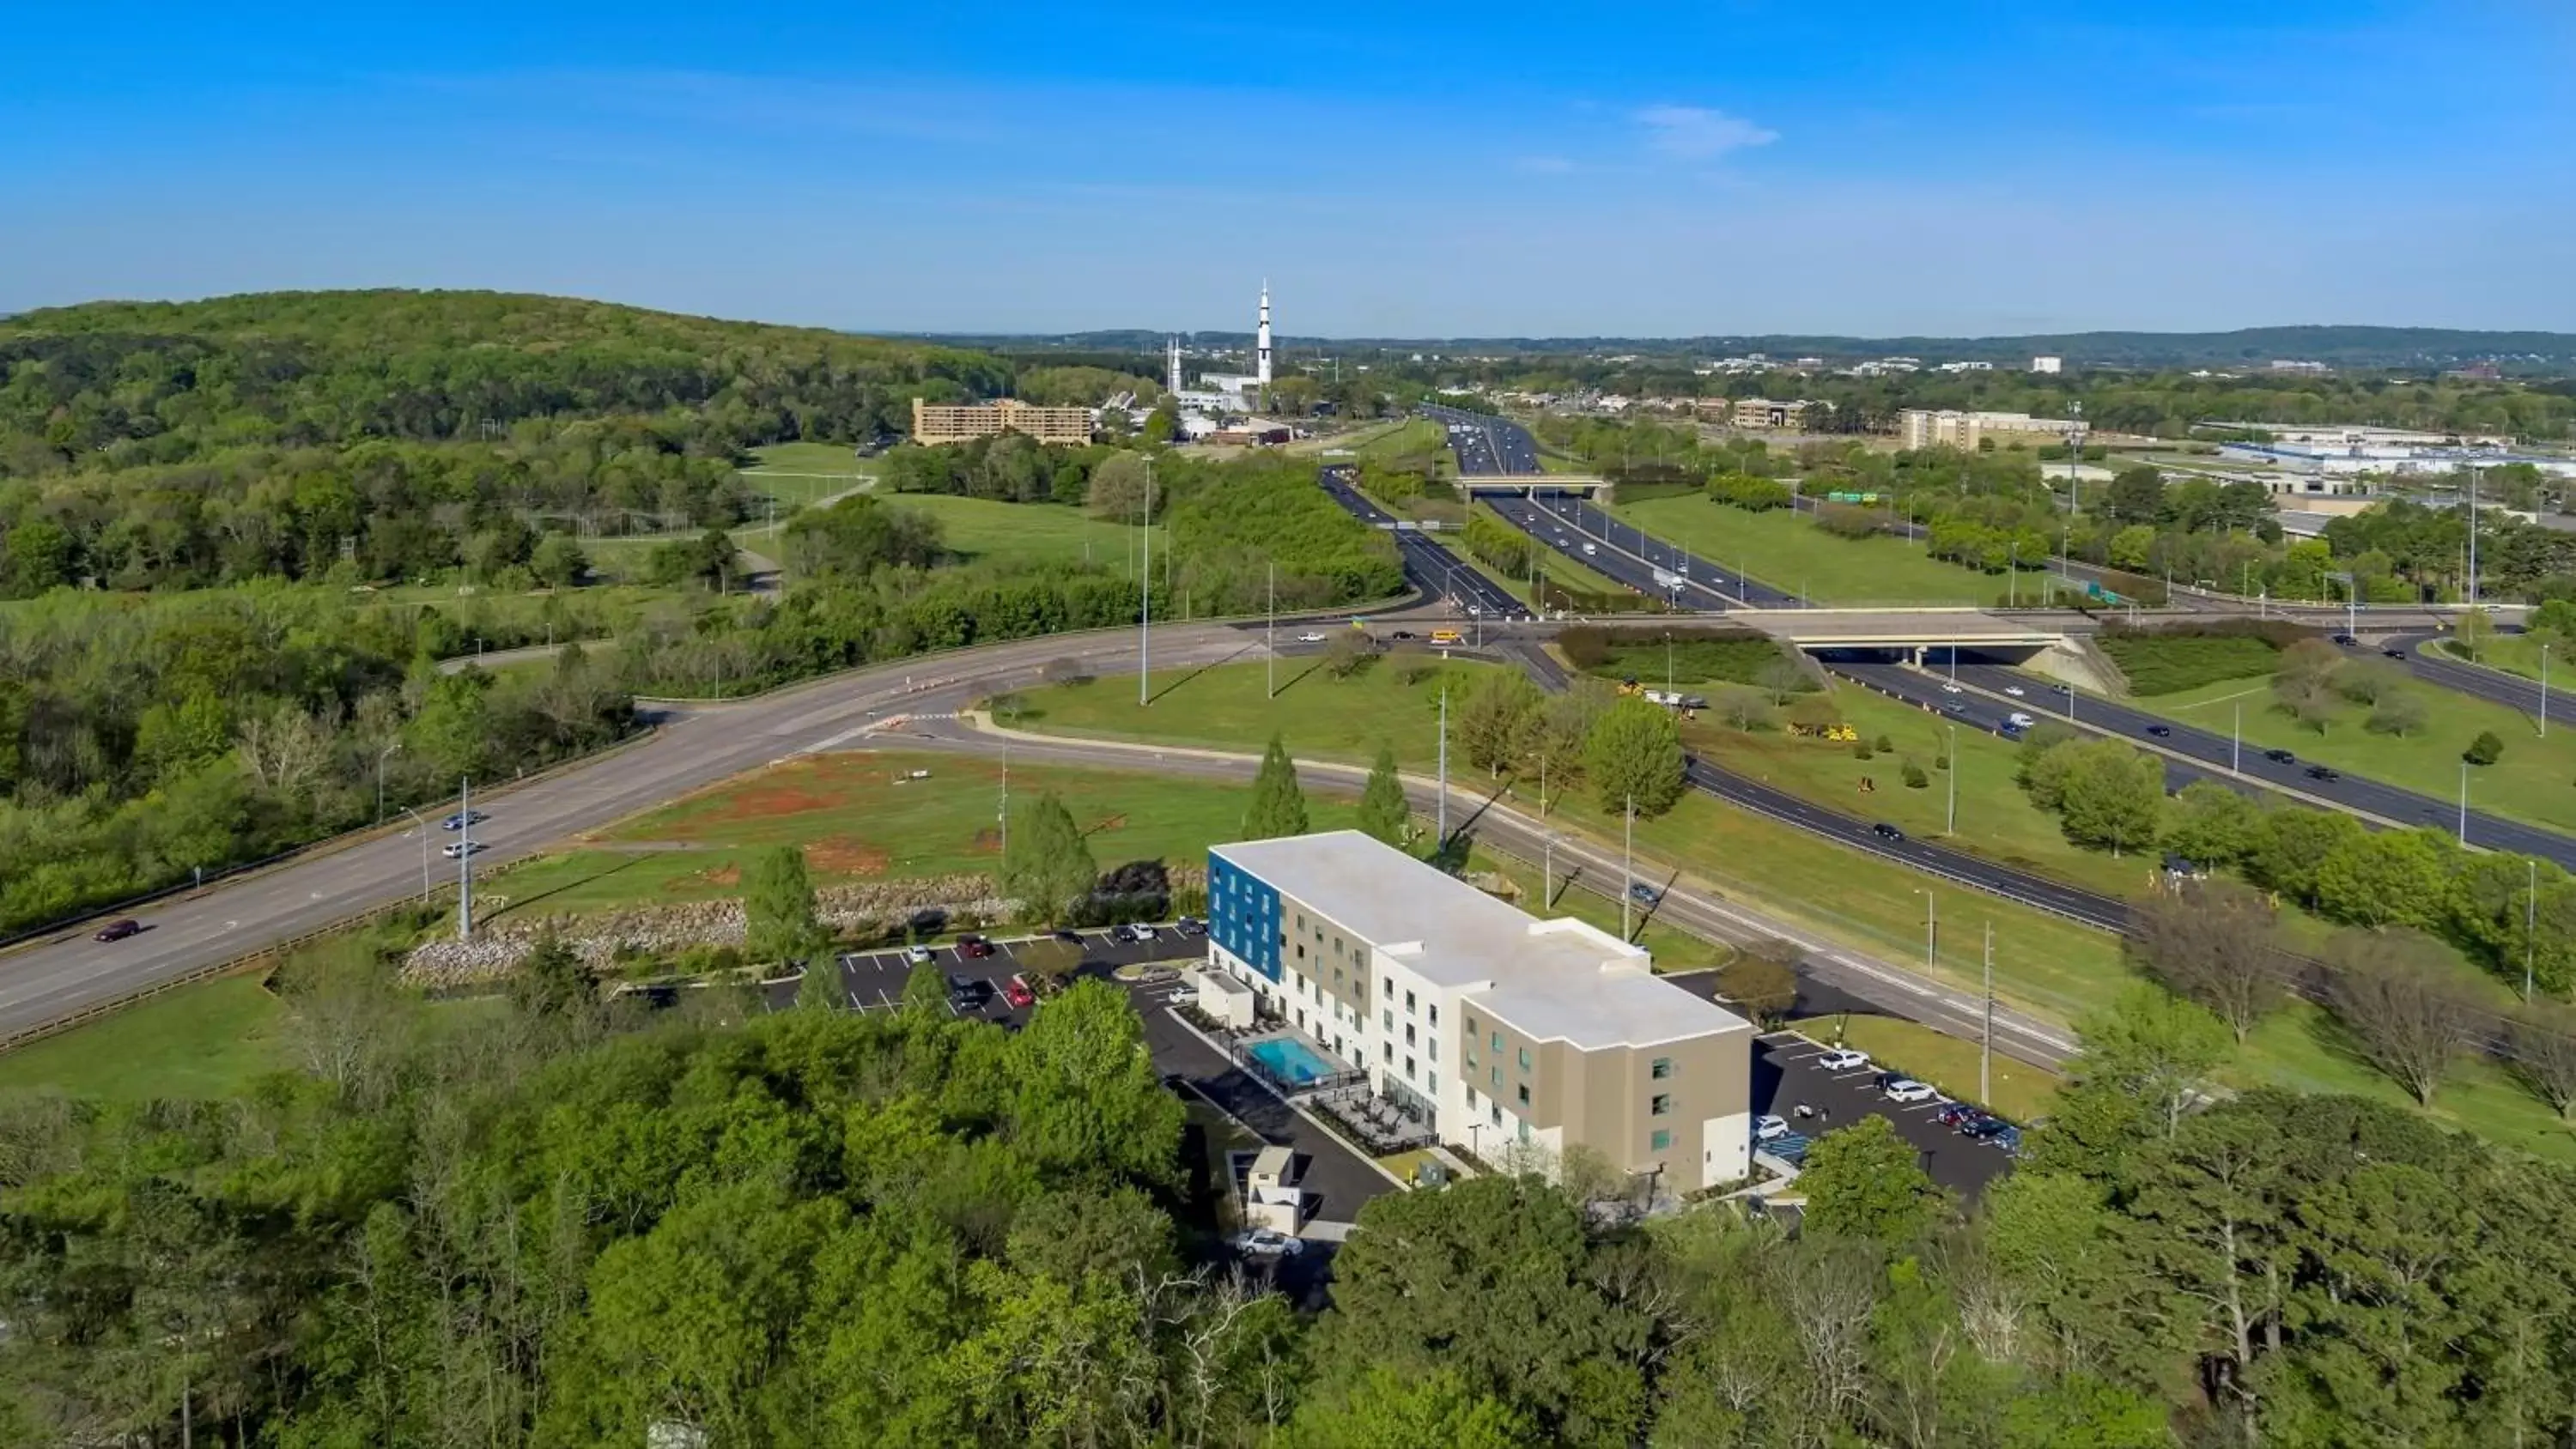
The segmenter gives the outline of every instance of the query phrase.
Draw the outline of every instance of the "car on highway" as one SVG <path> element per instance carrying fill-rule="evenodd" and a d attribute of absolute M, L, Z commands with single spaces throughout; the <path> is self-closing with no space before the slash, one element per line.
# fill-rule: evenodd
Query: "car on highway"
<path fill-rule="evenodd" d="M 485 842 L 472 840 L 462 840 L 444 845 L 441 852 L 447 859 L 460 859 L 489 848 Z"/>
<path fill-rule="evenodd" d="M 1865 1069 L 1871 1060 L 1866 1053 L 1851 1048 L 1836 1048 L 1827 1051 L 1815 1059 L 1818 1066 L 1825 1070 L 1838 1072 Z"/>
<path fill-rule="evenodd" d="M 1037 999 L 1035 993 L 1023 975 L 1013 975 L 1002 989 L 1002 995 L 1007 1005 L 1013 1009 L 1027 1009 L 1034 1006 Z"/>
<path fill-rule="evenodd" d="M 2016 730 L 2027 730 L 2033 727 L 2035 723 L 2034 717 L 2025 712 L 2015 711 L 2007 716 L 2006 724 Z"/>
<path fill-rule="evenodd" d="M 123 940 L 141 932 L 143 928 L 137 920 L 126 918 L 111 922 L 94 933 L 94 940 L 102 942 L 111 942 Z"/>
<path fill-rule="evenodd" d="M 2271 762 L 2285 765 L 2296 763 L 2296 756 L 2291 750 L 2280 748 L 2264 751 L 2264 757 Z"/>
<path fill-rule="evenodd" d="M 931 946 L 915 944 L 908 947 L 905 953 L 907 961 L 913 964 L 927 964 L 935 960 L 935 950 Z"/>
<path fill-rule="evenodd" d="M 2144 732 L 2151 737 L 2166 738 L 2171 736 L 2172 732 L 2170 726 L 2159 724 L 2152 724 L 2145 727 Z"/>
<path fill-rule="evenodd" d="M 1872 833 L 1879 838 L 1894 842 L 1902 842 L 1905 838 L 1903 831 L 1890 823 L 1881 822 L 1871 825 Z"/>
<path fill-rule="evenodd" d="M 1941 691 L 1946 694 L 1957 695 L 1964 692 L 1963 687 L 1957 683 L 1944 681 L 1941 685 Z"/>
<path fill-rule="evenodd" d="M 1911 1078 L 1889 1073 L 1882 1073 L 1878 1082 L 1879 1089 L 1888 1100 L 1899 1103 L 1914 1103 L 1934 1100 L 1938 1094 L 1929 1084 Z"/>
<path fill-rule="evenodd" d="M 1319 631 L 1307 631 L 1298 635 L 1298 642 L 1305 643 L 1321 643 L 1326 641 L 1327 636 Z"/>
<path fill-rule="evenodd" d="M 2009 684 L 2003 687 L 2003 693 L 2010 697 L 2019 698 L 2025 697 L 2026 691 L 2022 686 Z"/>
<path fill-rule="evenodd" d="M 1587 555 L 1592 555 L 1597 554 L 1597 546 L 1593 543 L 1587 542 L 1582 545 L 1582 552 Z"/>
<path fill-rule="evenodd" d="M 957 949 L 961 957 L 969 959 L 983 959 L 995 955 L 996 949 L 993 943 L 978 936 L 969 935 L 960 938 L 957 944 Z"/>
<path fill-rule="evenodd" d="M 470 824 L 480 824 L 491 818 L 483 812 L 477 811 L 451 814 L 441 820 L 441 829 L 452 832 L 462 830 Z"/>
<path fill-rule="evenodd" d="M 1306 1244 L 1302 1239 L 1268 1228 L 1255 1228 L 1238 1233 L 1228 1240 L 1230 1246 L 1239 1252 L 1255 1257 L 1283 1257 L 1296 1256 L 1304 1251 Z"/>
<path fill-rule="evenodd" d="M 2331 642 L 2342 647 L 2356 647 L 2360 642 L 2354 634 L 2340 632 L 2331 635 Z"/>
<path fill-rule="evenodd" d="M 1659 904 L 1661 897 L 1661 892 L 1649 884 L 1642 882 L 1631 884 L 1627 893 L 1630 899 L 1640 904 L 1651 906 Z"/>
<path fill-rule="evenodd" d="M 2409 658 L 2408 653 L 2404 648 L 2390 647 L 2381 651 L 2384 656 L 2392 659 L 2403 660 Z"/>
<path fill-rule="evenodd" d="M 1790 1124 L 1783 1118 L 1776 1115 L 1765 1114 L 1757 1117 L 1753 1125 L 1753 1136 L 1756 1141 L 1768 1142 L 1788 1134 Z"/>
<path fill-rule="evenodd" d="M 2340 779 L 2340 772 L 2331 767 L 2320 764 L 2309 765 L 2305 772 L 2308 778 L 2322 782 L 2332 782 Z"/>

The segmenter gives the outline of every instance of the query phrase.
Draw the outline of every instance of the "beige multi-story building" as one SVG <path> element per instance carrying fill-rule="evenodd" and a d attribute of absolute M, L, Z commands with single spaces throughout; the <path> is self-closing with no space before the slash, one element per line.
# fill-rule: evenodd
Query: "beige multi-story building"
<path fill-rule="evenodd" d="M 2072 420 L 2040 418 L 2024 413 L 1949 410 L 1907 409 L 1901 414 L 1901 438 L 1904 448 L 1950 447 L 1965 451 L 1977 449 L 1981 440 L 1992 436 L 2000 446 L 2013 441 L 2029 442 L 2061 440 L 2080 426 Z"/>
<path fill-rule="evenodd" d="M 1735 428 L 1753 430 L 1798 430 L 1805 427 L 1809 410 L 1829 406 L 1804 400 L 1778 401 L 1758 398 L 1735 400 L 1727 410 L 1728 422 Z"/>
<path fill-rule="evenodd" d="M 1342 831 L 1212 847 L 1209 865 L 1209 967 L 1250 985 L 1281 1030 L 1281 1048 L 1250 1047 L 1256 1061 L 1366 1076 L 1369 1085 L 1446 1141 L 1490 1161 L 1530 1151 L 1543 1163 L 1583 1148 L 1668 1194 L 1741 1179 L 1751 1167 L 1750 1022 L 1652 974 L 1650 954 L 1575 919 L 1540 919 L 1357 831 Z"/>
<path fill-rule="evenodd" d="M 933 404 L 917 397 L 913 401 L 913 441 L 925 444 L 947 444 L 1009 432 L 1023 433 L 1045 443 L 1086 443 L 1092 438 L 1092 411 L 1084 407 L 1037 406 L 1006 398 L 987 404 Z"/>

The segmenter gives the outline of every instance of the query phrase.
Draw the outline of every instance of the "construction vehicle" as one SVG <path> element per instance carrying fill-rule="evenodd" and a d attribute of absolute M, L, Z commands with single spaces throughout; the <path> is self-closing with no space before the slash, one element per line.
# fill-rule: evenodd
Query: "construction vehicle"
<path fill-rule="evenodd" d="M 1458 645 L 1464 643 L 1464 635 L 1460 630 L 1453 628 L 1435 628 L 1430 632 L 1429 641 L 1432 645 L 1447 646 Z"/>
<path fill-rule="evenodd" d="M 1859 737 L 1855 727 L 1848 724 L 1838 723 L 1826 725 L 1802 724 L 1793 723 L 1790 727 L 1794 735 L 1819 739 L 1830 742 L 1847 743 L 1856 742 Z"/>

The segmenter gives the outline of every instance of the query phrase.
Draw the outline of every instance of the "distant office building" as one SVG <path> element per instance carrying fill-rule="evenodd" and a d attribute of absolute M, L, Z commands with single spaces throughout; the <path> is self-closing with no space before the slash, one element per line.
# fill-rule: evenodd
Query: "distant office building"
<path fill-rule="evenodd" d="M 2033 357 L 2028 371 L 2035 374 L 2056 375 L 2063 372 L 2063 357 L 2050 355 L 2039 355 Z"/>
<path fill-rule="evenodd" d="M 2274 359 L 2269 364 L 2269 370 L 2279 373 L 2317 375 L 2329 373 L 2332 369 L 2328 364 L 2316 361 Z"/>
<path fill-rule="evenodd" d="M 1756 430 L 1797 430 L 1805 427 L 1809 410 L 1826 408 L 1831 405 L 1804 400 L 1777 401 L 1760 398 L 1735 400 L 1728 409 L 1727 418 L 1734 428 Z"/>
<path fill-rule="evenodd" d="M 2039 418 L 2023 413 L 1948 410 L 1908 409 L 1901 414 L 1901 437 L 1904 448 L 1950 447 L 1964 451 L 1974 451 L 1985 438 L 1994 438 L 1999 447 L 2015 441 L 2028 443 L 2063 439 L 2080 425 L 2069 420 Z"/>
<path fill-rule="evenodd" d="M 1576 919 L 1540 919 L 1355 830 L 1216 846 L 1209 853 L 1210 966 L 1250 985 L 1293 1052 L 1313 1051 L 1327 1071 L 1357 1078 L 1435 1136 L 1490 1161 L 1507 1160 L 1517 1146 L 1559 1155 L 1580 1147 L 1674 1195 L 1738 1179 L 1749 1172 L 1752 1026 L 1744 1019 L 1652 973 L 1650 954 Z"/>
<path fill-rule="evenodd" d="M 917 397 L 913 401 L 913 441 L 924 444 L 948 444 L 1013 432 L 1023 433 L 1045 443 L 1087 443 L 1092 436 L 1093 416 L 1089 408 L 1037 406 L 1010 399 L 975 405 L 933 404 Z"/>

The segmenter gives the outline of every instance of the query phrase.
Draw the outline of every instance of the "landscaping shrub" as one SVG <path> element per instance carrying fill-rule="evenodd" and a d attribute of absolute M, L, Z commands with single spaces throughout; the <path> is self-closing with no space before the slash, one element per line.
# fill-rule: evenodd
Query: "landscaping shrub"
<path fill-rule="evenodd" d="M 2482 731 L 2463 753 L 2463 757 L 2468 763 L 2479 766 L 2494 765 L 2500 758 L 2505 745 L 2493 731 Z"/>
<path fill-rule="evenodd" d="M 2096 637 L 2096 644 L 2121 667 L 2135 693 L 2147 696 L 2174 693 L 2223 680 L 2270 674 L 2277 666 L 2280 652 L 2299 639 L 2318 637 L 2317 631 L 2280 621 L 2232 619 L 2178 627 L 2137 629 L 2115 621 L 2107 623 Z"/>

